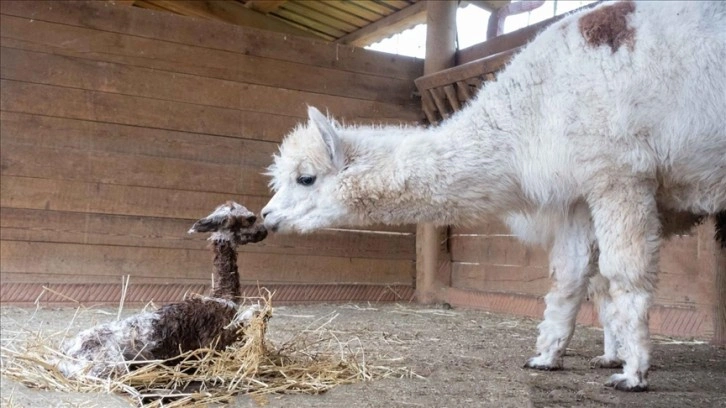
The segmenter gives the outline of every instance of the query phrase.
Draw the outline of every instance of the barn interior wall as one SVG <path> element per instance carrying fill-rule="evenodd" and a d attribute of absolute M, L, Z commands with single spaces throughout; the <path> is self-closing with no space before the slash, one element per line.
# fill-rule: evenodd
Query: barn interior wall
<path fill-rule="evenodd" d="M 347 122 L 417 123 L 420 119 L 420 103 L 413 98 L 413 80 L 422 74 L 423 61 L 313 40 L 118 5 L 109 2 L 3 1 L 0 5 L 2 191 L 0 195 L 0 275 L 2 303 L 28 303 L 40 296 L 51 303 L 72 299 L 85 303 L 119 302 L 122 276 L 131 276 L 126 302 L 168 301 L 180 298 L 185 292 L 204 292 L 211 280 L 211 256 L 202 237 L 185 234 L 192 222 L 231 198 L 258 212 L 269 197 L 266 177 L 262 175 L 283 135 L 305 119 L 308 103 Z M 367 230 L 327 231 L 307 236 L 272 236 L 259 244 L 240 248 L 241 280 L 252 293 L 261 285 L 277 290 L 278 301 L 388 300 L 410 299 L 415 271 L 415 228 L 376 228 Z"/>
<path fill-rule="evenodd" d="M 472 306 L 494 311 L 511 313 L 540 318 L 544 310 L 543 298 L 551 286 L 546 252 L 542 249 L 525 246 L 514 237 L 502 223 L 494 222 L 476 227 L 452 229 L 450 237 L 451 259 L 451 287 L 444 291 L 444 298 L 457 306 Z M 664 242 L 661 252 L 659 279 L 651 313 L 651 329 L 653 333 L 689 337 L 711 338 L 714 334 L 714 311 L 717 305 L 716 290 L 714 286 L 718 253 L 713 236 L 713 224 L 707 221 L 687 235 L 675 236 Z M 578 316 L 578 323 L 589 325 L 598 325 L 598 319 L 591 303 L 587 302 Z"/>

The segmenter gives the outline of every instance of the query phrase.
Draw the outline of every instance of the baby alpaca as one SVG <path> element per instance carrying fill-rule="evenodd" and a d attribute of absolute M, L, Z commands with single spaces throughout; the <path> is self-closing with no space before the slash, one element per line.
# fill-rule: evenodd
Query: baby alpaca
<path fill-rule="evenodd" d="M 214 255 L 215 276 L 211 296 L 195 296 L 178 303 L 166 305 L 155 311 L 140 313 L 119 321 L 102 324 L 81 332 L 61 346 L 61 352 L 66 356 L 58 364 L 59 370 L 67 377 L 85 376 L 100 378 L 120 375 L 129 371 L 129 365 L 151 360 L 167 360 L 194 349 L 212 346 L 220 350 L 241 339 L 242 334 L 239 330 L 247 325 L 260 310 L 257 304 L 245 309 L 240 307 L 240 288 L 237 263 L 236 246 L 262 241 L 268 233 L 261 224 L 255 224 L 256 216 L 243 206 L 231 201 L 216 208 L 214 212 L 194 224 L 189 232 L 213 232 L 209 238 Z"/>

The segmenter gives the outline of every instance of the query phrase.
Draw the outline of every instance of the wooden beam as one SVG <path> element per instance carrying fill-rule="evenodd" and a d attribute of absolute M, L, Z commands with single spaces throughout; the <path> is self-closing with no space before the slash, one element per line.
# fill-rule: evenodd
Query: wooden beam
<path fill-rule="evenodd" d="M 253 10 L 266 14 L 273 12 L 280 8 L 287 0 L 249 0 L 244 3 L 246 8 L 247 7 Z"/>
<path fill-rule="evenodd" d="M 212 20 L 221 21 L 237 25 L 301 36 L 319 38 L 315 34 L 292 26 L 278 19 L 247 8 L 241 3 L 233 1 L 213 0 L 202 1 L 182 0 L 136 0 L 137 6 L 144 7 L 150 5 L 156 8 L 161 8 L 181 15 L 199 17 Z"/>
<path fill-rule="evenodd" d="M 358 30 L 339 38 L 336 42 L 361 47 L 374 43 L 419 24 L 426 23 L 426 1 L 422 1 L 414 4 L 399 11 L 382 18 Z"/>
<path fill-rule="evenodd" d="M 440 300 L 443 288 L 450 286 L 451 272 L 451 266 L 450 255 L 447 250 L 448 228 L 438 228 L 432 224 L 417 224 L 416 245 L 417 252 L 416 263 L 416 296 L 419 302 L 426 303 L 433 303 Z M 426 58 L 424 64 L 424 74 L 430 74 L 454 66 L 457 47 L 456 42 L 456 12 L 458 8 L 458 1 L 426 1 L 427 29 L 426 48 Z"/>

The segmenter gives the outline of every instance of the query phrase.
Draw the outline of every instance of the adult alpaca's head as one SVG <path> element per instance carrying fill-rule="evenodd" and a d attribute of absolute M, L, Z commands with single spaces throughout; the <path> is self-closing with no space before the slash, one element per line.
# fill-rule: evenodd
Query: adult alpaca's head
<path fill-rule="evenodd" d="M 339 176 L 344 169 L 347 162 L 343 141 L 332 123 L 314 107 L 308 109 L 309 121 L 299 125 L 284 140 L 267 173 L 272 178 L 270 185 L 275 194 L 262 211 L 266 227 L 274 231 L 287 232 L 308 232 L 316 229 L 346 224 L 355 223 L 355 218 L 340 199 Z"/>
<path fill-rule="evenodd" d="M 278 232 L 309 232 L 317 229 L 378 223 L 393 225 L 429 222 L 445 225 L 470 221 L 478 215 L 510 201 L 506 194 L 498 194 L 498 190 L 511 187 L 511 176 L 503 174 L 510 167 L 500 164 L 507 141 L 470 137 L 472 122 L 465 117 L 452 118 L 440 126 L 431 128 L 398 126 L 343 126 L 331 121 L 313 107 L 308 110 L 309 120 L 292 131 L 283 141 L 267 174 L 272 177 L 271 186 L 275 194 L 262 211 L 266 228 Z"/>

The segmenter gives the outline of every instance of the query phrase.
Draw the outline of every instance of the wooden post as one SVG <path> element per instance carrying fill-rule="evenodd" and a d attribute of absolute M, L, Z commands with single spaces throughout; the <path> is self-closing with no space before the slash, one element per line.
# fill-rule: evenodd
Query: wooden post
<path fill-rule="evenodd" d="M 714 230 L 716 238 L 716 242 L 714 242 L 714 292 L 714 318 L 713 322 L 714 334 L 712 341 L 713 345 L 726 346 L 726 241 L 726 211 L 715 216 L 715 221 Z"/>
<path fill-rule="evenodd" d="M 418 301 L 424 303 L 433 303 L 438 301 L 438 292 L 441 287 L 450 283 L 450 260 L 446 250 L 447 228 L 437 228 L 431 224 L 419 224 L 417 228 L 416 242 L 417 252 L 417 265 L 416 296 Z M 456 13 L 458 6 L 458 1 L 438 1 L 428 0 L 427 5 L 427 23 L 426 56 L 424 64 L 424 75 L 431 74 L 455 65 L 455 56 L 457 48 L 456 39 Z"/>
<path fill-rule="evenodd" d="M 715 287 L 714 334 L 712 341 L 713 345 L 726 346 L 726 248 L 719 247 L 720 243 L 716 243 L 715 258 L 716 256 L 715 269 Z"/>
<path fill-rule="evenodd" d="M 703 314 L 711 317 L 711 328 L 712 332 L 711 343 L 720 346 L 726 346 L 726 248 L 721 247 L 720 241 L 714 238 L 717 220 L 709 218 L 698 229 L 698 259 L 697 264 L 702 280 L 702 294 L 698 302 L 709 310 L 703 310 Z"/>

